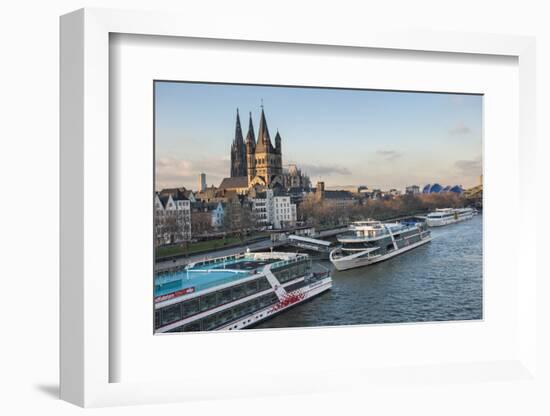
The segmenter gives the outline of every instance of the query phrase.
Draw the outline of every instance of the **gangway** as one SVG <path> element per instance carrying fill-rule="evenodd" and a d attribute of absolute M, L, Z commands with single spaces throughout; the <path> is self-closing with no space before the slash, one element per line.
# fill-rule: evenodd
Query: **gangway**
<path fill-rule="evenodd" d="M 290 235 L 288 238 L 288 244 L 300 248 L 315 251 L 323 253 L 327 253 L 331 251 L 334 247 L 334 243 L 329 241 L 300 236 Z"/>

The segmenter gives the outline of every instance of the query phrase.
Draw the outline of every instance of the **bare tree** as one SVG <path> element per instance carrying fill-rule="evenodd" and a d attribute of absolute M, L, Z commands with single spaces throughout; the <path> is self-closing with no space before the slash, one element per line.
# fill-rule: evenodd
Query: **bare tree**
<path fill-rule="evenodd" d="M 255 223 L 251 207 L 249 203 L 240 199 L 238 196 L 228 201 L 225 210 L 223 224 L 224 230 L 238 237 L 242 241 L 244 241 L 249 232 L 254 228 Z"/>

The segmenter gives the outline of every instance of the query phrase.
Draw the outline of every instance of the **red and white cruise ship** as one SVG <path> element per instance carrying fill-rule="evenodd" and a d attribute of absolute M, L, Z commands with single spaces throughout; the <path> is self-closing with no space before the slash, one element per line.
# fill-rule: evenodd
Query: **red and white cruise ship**
<path fill-rule="evenodd" d="M 273 316 L 332 288 L 332 279 L 329 272 L 313 272 L 311 258 L 306 254 L 269 252 L 271 253 L 248 253 L 197 262 L 175 272 L 156 274 L 155 279 L 155 333 L 243 329 Z"/>

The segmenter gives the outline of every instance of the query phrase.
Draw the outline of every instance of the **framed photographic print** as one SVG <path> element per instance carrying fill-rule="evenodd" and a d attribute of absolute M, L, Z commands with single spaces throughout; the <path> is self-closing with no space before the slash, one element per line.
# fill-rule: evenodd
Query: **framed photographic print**
<path fill-rule="evenodd" d="M 532 38 L 466 34 L 384 33 L 368 30 L 359 37 L 345 31 L 328 36 L 320 27 L 304 37 L 298 28 L 280 33 L 273 28 L 237 37 L 227 25 L 206 29 L 188 16 L 86 9 L 61 18 L 61 397 L 82 407 L 290 393 L 375 390 L 389 383 L 401 390 L 414 383 L 527 379 L 534 369 L 535 328 L 533 232 L 522 215 L 531 196 L 527 179 L 533 168 L 534 48 Z M 510 246 L 509 227 L 501 226 L 504 217 L 515 218 L 521 231 Z"/>
<path fill-rule="evenodd" d="M 463 94 L 161 81 L 154 81 L 155 158 L 155 333 L 165 333 L 264 328 L 314 327 L 337 325 L 482 319 L 482 94 Z M 253 109 L 241 120 L 238 105 Z M 280 120 L 274 129 L 273 120 L 275 116 Z"/>

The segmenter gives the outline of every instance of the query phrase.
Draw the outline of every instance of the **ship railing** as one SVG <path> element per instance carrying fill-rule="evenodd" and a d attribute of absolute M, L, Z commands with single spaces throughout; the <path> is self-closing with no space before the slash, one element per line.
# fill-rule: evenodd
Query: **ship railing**
<path fill-rule="evenodd" d="M 344 234 L 340 236 L 339 235 L 339 240 L 354 241 L 363 241 L 366 239 L 370 239 L 377 238 L 389 235 L 388 231 L 386 230 L 376 230 L 376 232 L 369 234 L 367 233 L 363 235 L 351 234 Z"/>
<path fill-rule="evenodd" d="M 239 274 L 250 274 L 250 270 L 243 270 L 227 268 L 222 268 L 224 269 L 197 269 L 189 270 L 193 273 L 202 273 L 206 274 L 215 273 L 225 273 L 229 272 Z"/>
<path fill-rule="evenodd" d="M 236 260 L 241 259 L 246 257 L 244 253 L 239 253 L 237 254 L 229 255 L 212 259 L 206 259 L 196 262 L 191 263 L 187 265 L 187 268 L 192 268 L 198 266 L 205 266 L 217 264 L 222 264 L 227 262 Z"/>
<path fill-rule="evenodd" d="M 156 275 L 154 280 L 156 285 L 162 285 L 170 283 L 176 281 L 181 280 L 181 272 L 164 272 Z"/>
<path fill-rule="evenodd" d="M 307 284 L 312 283 L 321 280 L 330 276 L 330 272 L 326 271 L 322 271 L 324 272 L 314 272 L 310 274 L 304 279 Z"/>
<path fill-rule="evenodd" d="M 275 262 L 269 266 L 272 266 L 269 268 L 275 268 L 282 267 L 287 265 L 302 262 L 307 258 L 304 256 L 300 256 L 289 259 L 287 259 L 276 262 Z"/>

